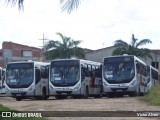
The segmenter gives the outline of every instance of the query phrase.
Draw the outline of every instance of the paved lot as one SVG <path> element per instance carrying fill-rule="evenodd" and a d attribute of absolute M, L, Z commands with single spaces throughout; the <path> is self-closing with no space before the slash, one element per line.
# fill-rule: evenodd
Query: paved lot
<path fill-rule="evenodd" d="M 160 106 L 152 106 L 140 100 L 140 97 L 129 97 L 113 98 L 109 98 L 105 97 L 98 99 L 91 98 L 87 99 L 74 99 L 70 98 L 62 100 L 57 100 L 53 97 L 51 97 L 47 100 L 38 100 L 24 99 L 21 101 L 17 101 L 13 98 L 9 97 L 0 97 L 0 104 L 2 104 L 5 106 L 21 111 L 160 111 Z M 149 120 L 153 119 L 156 120 L 160 119 L 160 116 L 159 118 L 157 117 L 152 118 L 148 117 L 118 117 L 120 118 L 114 117 L 69 117 L 52 117 L 47 119 L 52 120 L 83 120 L 81 119 L 90 120 L 99 120 L 97 119 L 104 120 L 128 120 L 128 119 L 135 120 Z"/>

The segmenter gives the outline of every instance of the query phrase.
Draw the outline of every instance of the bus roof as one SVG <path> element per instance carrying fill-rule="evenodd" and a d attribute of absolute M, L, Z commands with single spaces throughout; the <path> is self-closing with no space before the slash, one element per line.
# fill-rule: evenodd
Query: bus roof
<path fill-rule="evenodd" d="M 56 61 L 72 61 L 73 60 L 73 61 L 77 60 L 81 62 L 79 63 L 85 63 L 92 64 L 96 64 L 100 65 L 102 63 L 93 61 L 81 59 L 55 59 L 56 60 L 52 60 L 51 62 Z"/>
<path fill-rule="evenodd" d="M 150 69 L 152 69 L 158 72 L 158 69 L 157 69 L 150 65 L 146 65 L 150 67 Z"/>
<path fill-rule="evenodd" d="M 31 63 L 44 65 L 49 65 L 51 63 L 45 62 L 33 61 L 17 61 L 13 62 L 10 62 L 6 64 L 10 64 L 23 63 Z"/>
<path fill-rule="evenodd" d="M 103 62 L 105 58 L 111 58 L 124 57 L 134 57 L 134 59 L 138 61 L 139 62 L 140 62 L 145 65 L 146 65 L 146 63 L 142 61 L 142 60 L 137 57 L 133 55 L 128 55 L 124 54 L 126 55 L 118 55 L 105 57 L 103 58 Z"/>

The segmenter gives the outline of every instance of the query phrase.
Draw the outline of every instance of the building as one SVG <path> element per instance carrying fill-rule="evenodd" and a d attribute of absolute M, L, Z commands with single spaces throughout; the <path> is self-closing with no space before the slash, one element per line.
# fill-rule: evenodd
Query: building
<path fill-rule="evenodd" d="M 19 43 L 7 42 L 6 41 L 2 43 L 2 49 L 0 51 L 0 66 L 2 67 L 6 67 L 6 65 L 8 62 L 19 61 L 31 60 L 36 61 L 41 61 L 41 57 L 42 49 L 40 49 L 35 47 L 31 47 L 26 45 L 17 44 Z"/>
<path fill-rule="evenodd" d="M 85 56 L 87 60 L 90 60 L 98 62 L 102 62 L 103 58 L 108 56 L 112 56 L 112 53 L 115 48 L 112 46 L 110 47 L 108 47 L 96 50 L 92 50 L 85 53 Z M 147 58 L 148 59 L 140 58 L 140 59 L 146 63 L 146 64 L 151 65 L 157 69 L 158 69 L 160 75 L 160 68 L 159 64 L 160 60 L 160 50 L 151 50 L 151 55 L 153 59 Z"/>

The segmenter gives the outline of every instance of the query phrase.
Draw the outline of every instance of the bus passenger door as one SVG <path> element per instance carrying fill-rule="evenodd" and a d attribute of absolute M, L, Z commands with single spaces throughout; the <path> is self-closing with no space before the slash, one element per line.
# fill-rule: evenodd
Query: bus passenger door
<path fill-rule="evenodd" d="M 81 94 L 85 95 L 86 93 L 87 91 L 88 92 L 89 83 L 88 85 L 89 81 L 89 74 L 88 69 L 86 64 L 85 64 L 81 66 Z M 87 93 L 87 94 L 88 94 L 89 93 Z"/>
<path fill-rule="evenodd" d="M 35 71 L 35 95 L 37 96 L 41 95 L 41 84 L 40 83 L 41 79 L 40 70 L 36 68 Z"/>

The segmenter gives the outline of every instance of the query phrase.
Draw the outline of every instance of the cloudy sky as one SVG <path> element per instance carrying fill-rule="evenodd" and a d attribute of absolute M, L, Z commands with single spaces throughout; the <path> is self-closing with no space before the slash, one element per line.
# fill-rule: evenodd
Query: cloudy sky
<path fill-rule="evenodd" d="M 82 0 L 80 5 L 78 9 L 73 11 L 70 15 L 65 12 L 61 12 L 59 0 L 24 0 L 24 11 L 19 11 L 18 6 L 14 7 L 8 6 L 8 8 L 4 2 L 6 0 L 0 0 L 0 44 L 4 41 L 11 41 L 13 42 L 31 46 L 38 47 L 42 46 L 43 44 L 42 40 L 38 40 L 43 38 L 43 32 L 46 39 L 61 40 L 56 34 L 56 32 L 60 32 L 66 36 L 71 37 L 75 40 L 81 40 L 83 41 L 80 46 L 84 48 L 94 49 L 93 50 L 111 46 L 113 45 L 115 40 L 121 39 L 127 41 L 125 42 L 130 42 L 131 38 L 131 34 L 134 34 L 137 39 L 141 40 L 145 38 L 150 39 L 153 43 L 149 45 L 145 46 L 152 49 L 160 49 L 159 41 L 160 35 L 160 0 Z"/>

